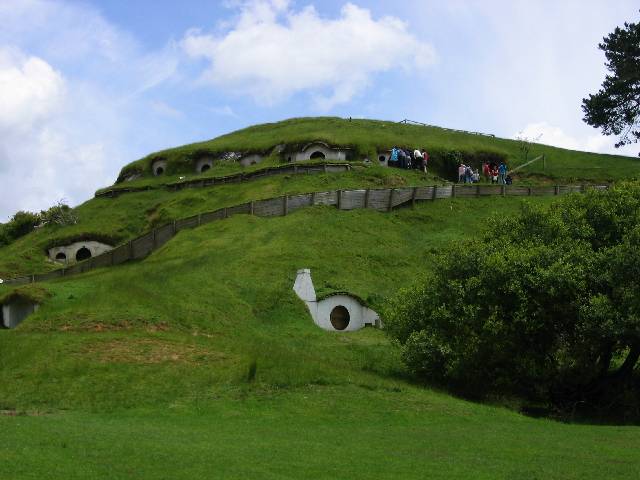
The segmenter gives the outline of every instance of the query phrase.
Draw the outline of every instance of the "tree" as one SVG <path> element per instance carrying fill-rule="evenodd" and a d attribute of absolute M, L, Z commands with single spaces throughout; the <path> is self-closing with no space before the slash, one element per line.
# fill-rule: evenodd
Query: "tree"
<path fill-rule="evenodd" d="M 638 382 L 634 383 L 634 370 L 640 357 L 640 236 L 640 184 L 628 184 L 605 191 L 595 191 L 567 197 L 549 209 L 527 207 L 517 216 L 493 220 L 486 232 L 472 240 L 452 246 L 439 255 L 427 280 L 399 294 L 385 309 L 385 326 L 390 335 L 401 344 L 404 362 L 415 375 L 426 381 L 446 385 L 467 396 L 480 397 L 490 394 L 513 394 L 537 401 L 543 400 L 568 409 L 583 402 L 599 405 L 626 398 L 630 388 L 638 399 Z"/>
<path fill-rule="evenodd" d="M 536 137 L 530 138 L 526 136 L 521 132 L 515 137 L 518 142 L 518 146 L 522 156 L 523 163 L 528 161 L 529 154 L 534 143 L 538 142 L 542 136 L 542 134 L 537 135 Z"/>
<path fill-rule="evenodd" d="M 611 72 L 605 79 L 599 92 L 583 100 L 582 108 L 585 115 L 583 120 L 592 127 L 601 128 L 604 135 L 615 135 L 620 137 L 615 147 L 638 142 L 640 136 L 640 23 L 625 23 L 623 28 L 618 27 L 599 44 L 599 48 L 605 52 L 607 69 Z"/>

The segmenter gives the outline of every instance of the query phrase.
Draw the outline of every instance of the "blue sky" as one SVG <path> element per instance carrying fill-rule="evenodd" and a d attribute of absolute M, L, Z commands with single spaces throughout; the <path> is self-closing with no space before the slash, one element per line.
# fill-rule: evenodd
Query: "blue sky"
<path fill-rule="evenodd" d="M 521 132 L 544 143 L 589 151 L 612 152 L 614 140 L 581 123 L 580 99 L 598 89 L 604 77 L 604 56 L 596 47 L 601 38 L 626 21 L 638 21 L 637 1 L 548 0 L 350 1 L 227 0 L 222 2 L 157 0 L 153 1 L 1 0 L 0 13 L 0 222 L 19 209 L 39 210 L 63 199 L 75 205 L 89 198 L 97 188 L 113 183 L 121 166 L 154 150 L 210 138 L 244 126 L 297 116 L 332 115 L 400 120 L 408 118 L 433 124 L 512 137 Z M 636 156 L 637 145 L 618 152 Z"/>

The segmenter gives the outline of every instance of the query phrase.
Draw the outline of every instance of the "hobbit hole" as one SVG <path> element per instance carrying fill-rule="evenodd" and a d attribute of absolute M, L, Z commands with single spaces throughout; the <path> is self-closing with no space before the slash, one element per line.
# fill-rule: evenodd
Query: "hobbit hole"
<path fill-rule="evenodd" d="M 330 317 L 330 321 L 332 325 L 335 329 L 340 331 L 344 330 L 348 327 L 350 319 L 349 311 L 342 305 L 337 305 L 331 312 Z"/>
<path fill-rule="evenodd" d="M 92 255 L 90 250 L 85 247 L 81 247 L 76 254 L 76 261 L 80 262 L 81 261 L 91 258 Z"/>
<path fill-rule="evenodd" d="M 324 153 L 320 151 L 316 151 L 310 155 L 310 159 L 320 159 L 324 160 L 326 158 Z"/>

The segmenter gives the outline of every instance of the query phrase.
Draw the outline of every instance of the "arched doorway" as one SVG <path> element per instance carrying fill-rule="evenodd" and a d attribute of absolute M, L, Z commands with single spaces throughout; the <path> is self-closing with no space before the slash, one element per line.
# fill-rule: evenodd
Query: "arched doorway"
<path fill-rule="evenodd" d="M 205 164 L 201 167 L 200 172 L 203 173 L 207 171 L 210 170 L 211 166 L 209 164 Z"/>
<path fill-rule="evenodd" d="M 344 330 L 348 327 L 350 319 L 350 315 L 348 310 L 343 306 L 340 305 L 335 307 L 331 312 L 330 317 L 330 321 L 334 329 L 341 331 Z"/>
<path fill-rule="evenodd" d="M 92 255 L 90 250 L 86 247 L 83 247 L 77 251 L 76 256 L 76 261 L 80 262 L 81 261 L 91 258 Z"/>
<path fill-rule="evenodd" d="M 324 153 L 321 151 L 315 151 L 310 155 L 310 159 L 320 159 L 324 160 L 326 158 Z"/>
<path fill-rule="evenodd" d="M 379 157 L 379 161 L 380 163 L 384 163 L 386 161 L 386 157 L 384 155 L 380 155 Z"/>
<path fill-rule="evenodd" d="M 64 252 L 60 252 L 55 256 L 55 260 L 58 261 L 62 262 L 66 262 L 67 258 L 66 254 Z"/>
<path fill-rule="evenodd" d="M 164 168 L 160 166 L 156 168 L 155 173 L 158 176 L 163 174 L 164 172 Z"/>

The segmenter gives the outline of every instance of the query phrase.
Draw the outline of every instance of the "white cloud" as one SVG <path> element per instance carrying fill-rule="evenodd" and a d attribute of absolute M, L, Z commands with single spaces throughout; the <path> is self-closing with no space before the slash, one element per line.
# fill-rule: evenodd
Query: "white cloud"
<path fill-rule="evenodd" d="M 373 75 L 399 68 L 421 70 L 435 62 L 435 51 L 431 46 L 416 39 L 408 30 L 406 25 L 395 17 L 372 18 L 370 11 L 347 2 L 337 19 L 325 19 L 311 6 L 295 11 L 286 0 L 257 0 L 242 3 L 240 14 L 233 26 L 221 35 L 204 33 L 199 30 L 190 30 L 181 41 L 185 52 L 192 58 L 204 58 L 209 62 L 199 81 L 231 92 L 250 95 L 260 104 L 273 104 L 299 92 L 309 92 L 316 107 L 326 111 L 335 105 L 348 102 L 368 86 Z"/>
<path fill-rule="evenodd" d="M 619 148 L 615 148 L 616 137 L 609 137 L 596 133 L 579 136 L 572 136 L 559 127 L 551 125 L 546 122 L 539 122 L 526 125 L 523 130 L 512 136 L 512 138 L 523 137 L 530 139 L 540 138 L 535 142 L 547 145 L 574 150 L 621 155 L 637 156 L 637 145 L 629 145 Z"/>
<path fill-rule="evenodd" d="M 128 162 L 154 149 L 166 146 L 172 137 L 172 129 L 167 130 L 167 122 L 174 121 L 182 115 L 167 102 L 154 99 L 148 91 L 174 77 L 179 61 L 178 47 L 170 42 L 164 47 L 151 52 L 144 52 L 132 36 L 109 23 L 94 9 L 82 4 L 43 0 L 0 0 L 0 91 L 0 223 L 19 209 L 40 210 L 63 198 L 73 205 L 90 198 L 96 189 L 112 183 L 121 167 Z M 150 110 L 160 115 L 149 115 Z"/>
<path fill-rule="evenodd" d="M 65 86 L 61 74 L 53 69 L 47 62 L 37 57 L 24 55 L 16 49 L 2 48 L 0 45 L 0 131 L 12 128 L 27 128 L 39 120 L 44 119 L 60 106 L 64 94 Z"/>

